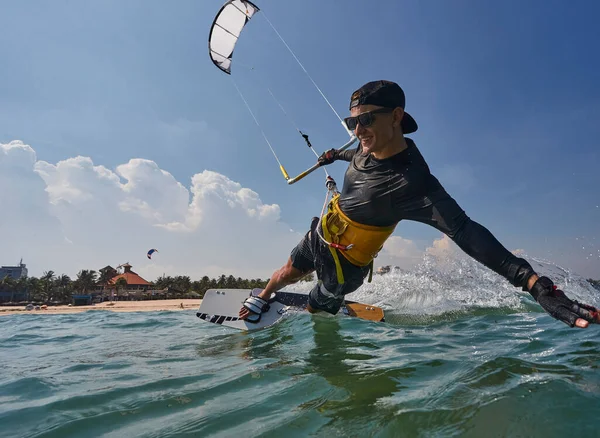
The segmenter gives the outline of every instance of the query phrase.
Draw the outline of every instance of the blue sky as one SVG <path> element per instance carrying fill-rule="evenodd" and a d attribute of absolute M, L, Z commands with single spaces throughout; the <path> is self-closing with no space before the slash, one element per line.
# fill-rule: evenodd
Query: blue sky
<path fill-rule="evenodd" d="M 262 9 L 245 29 L 235 51 L 232 76 L 244 93 L 289 174 L 298 174 L 316 160 L 265 89 L 270 87 L 295 123 L 308 134 L 318 152 L 344 143 L 348 138 L 335 116 L 263 18 L 263 11 L 288 43 L 340 115 L 345 117 L 350 93 L 368 80 L 385 79 L 397 81 L 406 91 L 407 109 L 419 123 L 419 131 L 412 135 L 436 176 L 472 218 L 489 228 L 507 248 L 555 263 L 586 276 L 600 278 L 600 154 L 596 146 L 600 135 L 600 89 L 598 85 L 600 29 L 596 22 L 600 6 L 590 1 L 473 2 L 469 1 L 299 1 L 256 1 Z M 66 188 L 86 192 L 79 184 L 98 184 L 99 165 L 126 181 L 118 166 L 127 165 L 133 181 L 148 181 L 136 194 L 139 206 L 161 198 L 156 215 L 184 208 L 171 206 L 161 187 L 170 183 L 192 196 L 192 177 L 205 171 L 201 192 L 230 203 L 214 184 L 237 185 L 252 192 L 250 208 L 243 189 L 235 198 L 244 212 L 279 207 L 272 220 L 286 235 L 265 237 L 280 242 L 244 271 L 245 259 L 230 248 L 204 246 L 200 235 L 194 244 L 233 262 L 214 265 L 200 257 L 198 247 L 182 249 L 187 241 L 149 234 L 147 247 L 157 247 L 156 240 L 194 260 L 194 273 L 236 270 L 238 274 L 266 276 L 287 258 L 290 248 L 321 208 L 325 193 L 323 172 L 316 172 L 295 185 L 287 186 L 269 149 L 229 78 L 214 66 L 207 55 L 207 32 L 223 1 L 105 1 L 1 2 L 3 32 L 0 38 L 0 143 L 6 146 L 2 190 L 31 186 L 43 191 L 30 205 L 1 194 L 2 203 L 20 203 L 0 225 L 16 227 L 15 234 L 45 235 L 47 225 L 61 231 L 65 242 L 10 240 L 0 254 L 5 265 L 25 254 L 35 275 L 44 270 L 75 272 L 85 263 L 116 264 L 145 252 L 144 244 L 128 236 L 147 230 L 120 213 L 136 209 L 110 206 L 111 192 L 89 204 L 100 209 L 89 217 L 107 216 L 93 228 L 74 198 L 60 204 Z M 426 249 L 441 233 L 422 224 L 400 223 L 394 235 L 410 242 L 411 251 Z M 80 254 L 102 246 L 105 239 L 94 240 L 85 234 L 102 236 L 106 222 L 120 236 L 119 257 L 104 247 L 95 258 Z M 146 274 L 178 273 L 182 262 L 160 252 L 164 265 L 147 266 Z M 249 250 L 260 245 L 252 222 L 231 222 L 241 230 Z M 30 175 L 15 171 L 18 162 L 8 158 L 19 149 Z M 345 165 L 339 162 L 328 168 L 341 185 Z M 96 179 L 56 176 L 66 168 L 80 176 L 89 170 Z M 74 166 L 58 166 L 79 156 L 87 158 Z M 232 232 L 217 228 L 203 231 L 214 236 Z M 45 212 L 37 224 L 31 219 L 41 207 Z M 223 216 L 239 214 L 215 207 Z M 44 193 L 50 193 L 49 205 L 44 206 Z M 203 206 L 203 219 L 212 214 Z M 8 146 L 18 139 L 24 146 Z M 22 195 L 34 196 L 30 187 Z"/>

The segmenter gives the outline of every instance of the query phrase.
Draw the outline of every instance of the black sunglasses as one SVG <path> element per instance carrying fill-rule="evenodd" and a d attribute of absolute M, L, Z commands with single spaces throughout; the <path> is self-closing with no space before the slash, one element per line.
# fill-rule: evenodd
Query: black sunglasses
<path fill-rule="evenodd" d="M 374 114 L 383 113 L 390 113 L 395 110 L 392 108 L 382 108 L 363 113 L 355 117 L 348 117 L 344 119 L 344 121 L 348 129 L 353 131 L 357 126 L 359 122 L 361 126 L 366 127 L 370 126 L 375 120 Z"/>

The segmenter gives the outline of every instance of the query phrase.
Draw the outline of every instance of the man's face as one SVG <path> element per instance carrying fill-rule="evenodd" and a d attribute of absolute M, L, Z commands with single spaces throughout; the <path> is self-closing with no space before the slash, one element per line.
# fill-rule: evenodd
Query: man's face
<path fill-rule="evenodd" d="M 359 105 L 350 110 L 350 117 L 357 117 L 362 114 L 377 110 L 383 111 L 371 115 L 371 124 L 367 126 L 363 126 L 359 121 L 353 131 L 359 140 L 363 149 L 363 153 L 368 153 L 377 152 L 383 150 L 395 136 L 399 134 L 399 128 L 403 113 L 402 108 L 390 109 L 383 109 L 382 107 L 374 105 Z"/>

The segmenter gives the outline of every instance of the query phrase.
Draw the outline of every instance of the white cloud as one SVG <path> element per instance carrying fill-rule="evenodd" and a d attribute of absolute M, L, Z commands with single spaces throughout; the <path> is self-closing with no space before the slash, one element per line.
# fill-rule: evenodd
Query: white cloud
<path fill-rule="evenodd" d="M 44 190 L 46 186 L 43 180 L 32 171 L 36 160 L 36 155 L 33 149 L 19 141 L 14 141 L 7 144 L 0 144 L 0 254 L 2 258 L 2 264 L 15 263 L 22 256 L 26 258 L 30 252 L 34 252 L 37 248 L 42 247 L 50 254 L 54 253 L 63 242 L 61 224 L 51 213 L 48 195 Z M 23 243 L 27 242 L 28 248 Z"/>
<path fill-rule="evenodd" d="M 115 266 L 126 261 L 132 264 L 135 271 L 151 280 L 164 273 L 168 275 L 217 276 L 221 274 L 266 278 L 286 261 L 290 251 L 305 231 L 295 232 L 279 220 L 280 206 L 263 204 L 258 194 L 221 174 L 207 170 L 192 176 L 190 188 L 186 187 L 152 161 L 141 159 L 133 159 L 116 167 L 114 171 L 100 165 L 95 165 L 90 158 L 78 156 L 53 164 L 37 160 L 35 150 L 21 142 L 14 141 L 8 144 L 0 144 L 0 205 L 4 206 L 0 221 L 4 236 L 0 244 L 2 264 L 15 263 L 22 256 L 32 275 L 40 275 L 45 269 L 74 276 L 80 269 L 98 269 L 108 264 Z M 145 255 L 149 248 L 158 248 L 159 252 L 150 262 Z"/>
<path fill-rule="evenodd" d="M 446 235 L 442 235 L 439 239 L 434 240 L 431 246 L 426 249 L 427 254 L 436 258 L 441 262 L 445 260 L 453 259 L 459 256 L 464 254 L 452 240 Z"/>
<path fill-rule="evenodd" d="M 178 220 L 185 215 L 189 202 L 189 191 L 169 173 L 159 168 L 155 162 L 142 159 L 132 159 L 127 163 L 117 167 L 117 173 L 127 181 L 122 187 L 126 197 L 120 202 L 119 207 L 124 211 L 138 211 L 138 213 L 157 223 L 169 222 Z"/>
<path fill-rule="evenodd" d="M 422 260 L 423 255 L 423 251 L 419 250 L 417 246 L 413 241 L 397 236 L 390 236 L 375 261 L 376 266 L 383 266 L 387 265 L 398 266 L 403 269 L 409 269 L 413 267 Z"/>

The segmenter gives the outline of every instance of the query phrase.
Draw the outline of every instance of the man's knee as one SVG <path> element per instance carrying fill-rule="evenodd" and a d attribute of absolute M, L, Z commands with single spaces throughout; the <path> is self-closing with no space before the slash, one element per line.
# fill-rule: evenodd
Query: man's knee
<path fill-rule="evenodd" d="M 307 303 L 306 310 L 311 313 L 316 313 L 321 311 L 319 309 L 315 309 L 309 304 L 311 303 Z"/>

